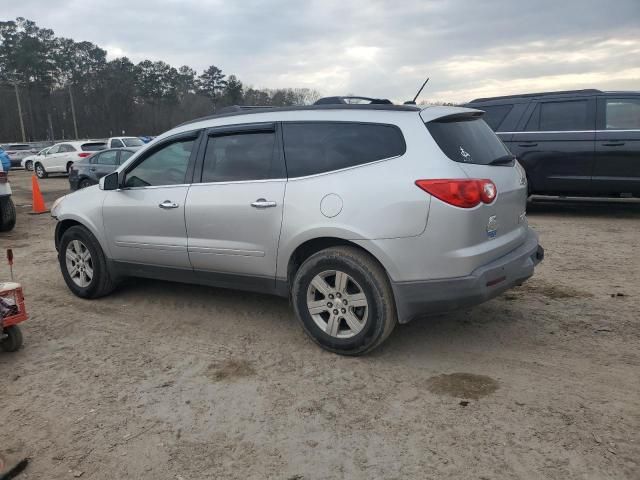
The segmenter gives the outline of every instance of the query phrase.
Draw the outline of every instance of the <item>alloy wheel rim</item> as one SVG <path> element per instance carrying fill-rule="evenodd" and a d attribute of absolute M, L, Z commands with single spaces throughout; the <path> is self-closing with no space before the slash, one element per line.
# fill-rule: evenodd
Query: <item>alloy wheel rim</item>
<path fill-rule="evenodd" d="M 70 277 L 75 284 L 82 288 L 88 287 L 92 280 L 94 272 L 92 258 L 89 250 L 84 243 L 79 240 L 72 240 L 67 246 L 65 255 L 67 271 Z"/>
<path fill-rule="evenodd" d="M 366 295 L 358 283 L 347 273 L 337 270 L 327 270 L 316 275 L 312 280 L 307 290 L 307 308 L 313 320 L 318 327 L 327 334 L 335 338 L 352 338 L 362 331 L 367 322 L 369 310 Z"/>

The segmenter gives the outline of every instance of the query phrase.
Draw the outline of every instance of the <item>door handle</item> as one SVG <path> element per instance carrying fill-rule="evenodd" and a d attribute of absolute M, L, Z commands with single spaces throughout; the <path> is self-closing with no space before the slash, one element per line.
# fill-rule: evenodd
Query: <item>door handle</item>
<path fill-rule="evenodd" d="M 158 206 L 163 209 L 171 209 L 178 208 L 179 205 L 169 200 L 165 200 L 165 201 L 159 204 Z"/>
<path fill-rule="evenodd" d="M 255 208 L 262 209 L 267 208 L 274 207 L 278 204 L 274 201 L 267 201 L 267 200 L 263 198 L 259 198 L 259 199 L 251 203 L 251 206 Z"/>
<path fill-rule="evenodd" d="M 602 143 L 602 146 L 621 146 L 625 145 L 625 142 L 615 141 L 611 141 L 613 142 Z"/>
<path fill-rule="evenodd" d="M 538 145 L 537 143 L 520 143 L 522 144 L 518 144 L 518 146 L 523 147 L 534 147 Z"/>

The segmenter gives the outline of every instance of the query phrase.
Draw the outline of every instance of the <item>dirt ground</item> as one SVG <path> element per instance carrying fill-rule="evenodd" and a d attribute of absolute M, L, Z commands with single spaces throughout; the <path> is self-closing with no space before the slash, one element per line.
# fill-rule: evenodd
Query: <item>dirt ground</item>
<path fill-rule="evenodd" d="M 95 301 L 80 300 L 69 293 L 60 275 L 53 243 L 54 221 L 47 215 L 29 216 L 30 176 L 17 170 L 10 175 L 18 212 L 17 229 L 0 236 L 0 248 L 14 247 L 16 279 L 24 284 L 30 320 L 22 325 L 26 344 L 17 354 L 0 353 L 0 456 L 7 465 L 29 456 L 31 462 L 22 478 L 153 479 L 445 479 L 638 479 L 640 471 L 640 201 L 593 202 L 549 201 L 533 203 L 528 214 L 546 249 L 546 259 L 527 284 L 474 309 L 399 326 L 382 347 L 364 358 L 345 358 L 322 351 L 305 336 L 286 300 L 256 294 L 146 280 L 129 281 L 109 297 Z M 62 177 L 39 181 L 48 205 L 68 189 L 67 179 Z M 1 279 L 9 280 L 9 268 L 2 262 Z"/>

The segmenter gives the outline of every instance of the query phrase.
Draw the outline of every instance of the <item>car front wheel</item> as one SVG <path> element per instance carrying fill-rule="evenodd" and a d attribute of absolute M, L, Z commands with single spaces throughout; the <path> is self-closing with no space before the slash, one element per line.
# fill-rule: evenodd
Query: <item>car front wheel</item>
<path fill-rule="evenodd" d="M 31 161 L 27 161 L 25 164 L 25 169 L 28 171 L 32 171 L 33 169 L 33 162 Z"/>
<path fill-rule="evenodd" d="M 305 261 L 296 273 L 293 281 L 292 296 L 295 312 L 304 329 L 316 343 L 327 350 L 344 355 L 359 355 L 369 352 L 382 343 L 390 334 L 397 323 L 394 300 L 390 284 L 385 272 L 378 262 L 365 252 L 353 247 L 333 247 L 314 254 Z"/>
<path fill-rule="evenodd" d="M 107 295 L 114 289 L 115 285 L 108 270 L 105 256 L 99 243 L 92 233 L 82 226 L 73 226 L 64 232 L 59 245 L 58 258 L 63 277 L 69 289 L 76 295 L 83 298 L 96 298 Z"/>

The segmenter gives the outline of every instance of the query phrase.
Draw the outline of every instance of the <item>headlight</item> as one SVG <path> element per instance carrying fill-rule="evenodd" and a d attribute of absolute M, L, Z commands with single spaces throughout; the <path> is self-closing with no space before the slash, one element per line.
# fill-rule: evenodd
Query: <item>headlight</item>
<path fill-rule="evenodd" d="M 60 197 L 54 201 L 54 202 L 51 208 L 51 213 L 52 217 L 57 217 L 57 210 L 59 206 L 60 206 L 62 202 L 66 197 L 66 195 L 61 197 Z"/>

